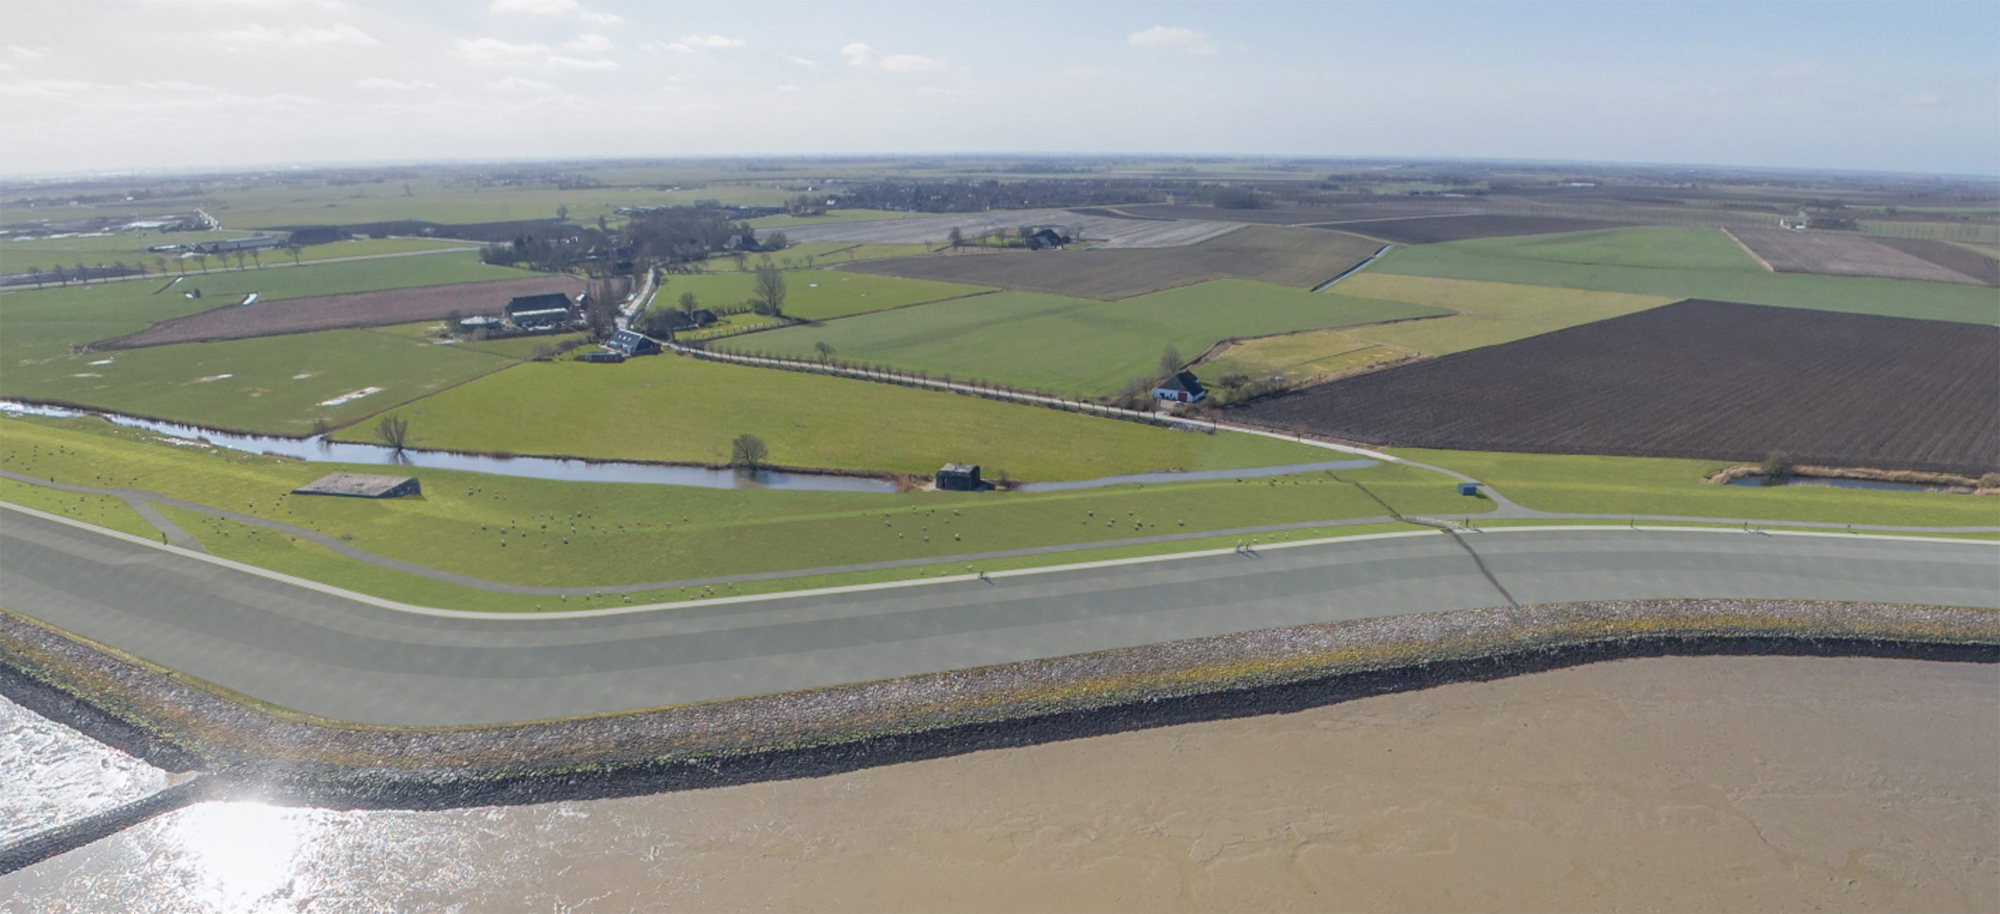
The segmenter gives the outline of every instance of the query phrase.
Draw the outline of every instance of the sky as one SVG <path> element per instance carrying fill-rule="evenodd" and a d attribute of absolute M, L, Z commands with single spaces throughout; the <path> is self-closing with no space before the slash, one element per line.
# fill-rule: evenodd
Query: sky
<path fill-rule="evenodd" d="M 480 0 L 380 3 L 315 0 L 154 0 L 46 3 L 0 2 L 0 173 L 12 176 L 308 164 L 557 158 L 975 153 L 1190 154 L 1351 157 L 1448 157 L 1705 164 L 1994 175 L 2000 165 L 2000 3 L 1038 3 L 629 3 L 616 0 Z"/>

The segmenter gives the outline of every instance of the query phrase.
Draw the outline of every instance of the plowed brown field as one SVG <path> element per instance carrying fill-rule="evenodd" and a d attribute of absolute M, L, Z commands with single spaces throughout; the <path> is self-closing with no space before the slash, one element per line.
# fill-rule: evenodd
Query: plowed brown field
<path fill-rule="evenodd" d="M 138 333 L 90 344 L 92 349 L 127 349 L 178 343 L 229 340 L 333 329 L 378 326 L 442 318 L 456 311 L 466 316 L 499 314 L 510 297 L 556 292 L 578 295 L 584 288 L 582 281 L 565 275 L 523 279 L 412 288 L 279 300 L 242 306 L 232 305 L 158 323 Z"/>
<path fill-rule="evenodd" d="M 1859 235 L 1821 232 L 1806 232 L 1767 228 L 1731 228 L 1730 232 L 1778 272 L 1863 276 L 1965 284 L 1978 284 L 1980 280 L 1932 261 L 1880 243 L 1876 239 Z"/>
<path fill-rule="evenodd" d="M 1922 238 L 1874 237 L 1873 241 L 1953 271 L 1961 273 L 1986 285 L 2000 286 L 2000 260 L 1978 251 L 1949 242 Z"/>
<path fill-rule="evenodd" d="M 1474 450 L 1754 460 L 1781 449 L 1803 463 L 1982 473 L 2000 468 L 2000 328 L 1704 301 L 1685 302 L 1327 384 L 1229 411 L 1238 420 L 1372 444 Z"/>

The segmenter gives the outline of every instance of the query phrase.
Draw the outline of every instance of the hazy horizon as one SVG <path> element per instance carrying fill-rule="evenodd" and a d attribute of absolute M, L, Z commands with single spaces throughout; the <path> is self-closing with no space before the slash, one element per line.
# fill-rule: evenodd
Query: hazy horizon
<path fill-rule="evenodd" d="M 457 4 L 280 0 L 264 3 L 9 4 L 0 10 L 0 109 L 13 137 L 0 166 L 9 177 L 265 167 L 627 158 L 1069 155 L 1463 159 L 1976 175 L 2000 175 L 2000 62 L 1990 51 L 2000 18 L 1994 4 L 1047 4 L 1004 7 L 828 4 L 655 5 L 596 0 L 505 0 Z"/>

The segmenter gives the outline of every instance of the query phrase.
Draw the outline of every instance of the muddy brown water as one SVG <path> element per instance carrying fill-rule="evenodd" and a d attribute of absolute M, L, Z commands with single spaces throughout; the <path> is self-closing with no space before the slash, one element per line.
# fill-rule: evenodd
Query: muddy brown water
<path fill-rule="evenodd" d="M 232 803 L 202 803 L 0 880 L 0 907 L 38 911 L 607 910 L 1567 910 L 1672 909 L 2000 910 L 2000 667 L 1875 659 L 1708 657 L 1630 660 L 1349 702 L 1299 713 L 1186 725 L 871 769 L 832 777 L 633 798 L 435 812 L 342 812 Z"/>

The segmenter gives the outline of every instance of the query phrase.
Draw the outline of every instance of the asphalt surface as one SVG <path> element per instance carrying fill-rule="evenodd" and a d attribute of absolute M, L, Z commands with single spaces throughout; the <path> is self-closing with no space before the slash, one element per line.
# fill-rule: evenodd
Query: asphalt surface
<path fill-rule="evenodd" d="M 1680 597 L 1826 599 L 2000 607 L 2000 549 L 1990 545 L 1707 532 L 1541 531 L 1373 540 L 855 593 L 774 599 L 581 618 L 462 618 L 421 615 L 361 603 L 15 512 L 0 514 L 0 605 L 260 699 L 330 718 L 389 724 L 472 724 L 613 711 L 820 686 L 1279 626 L 1417 612 L 1565 601 Z"/>

